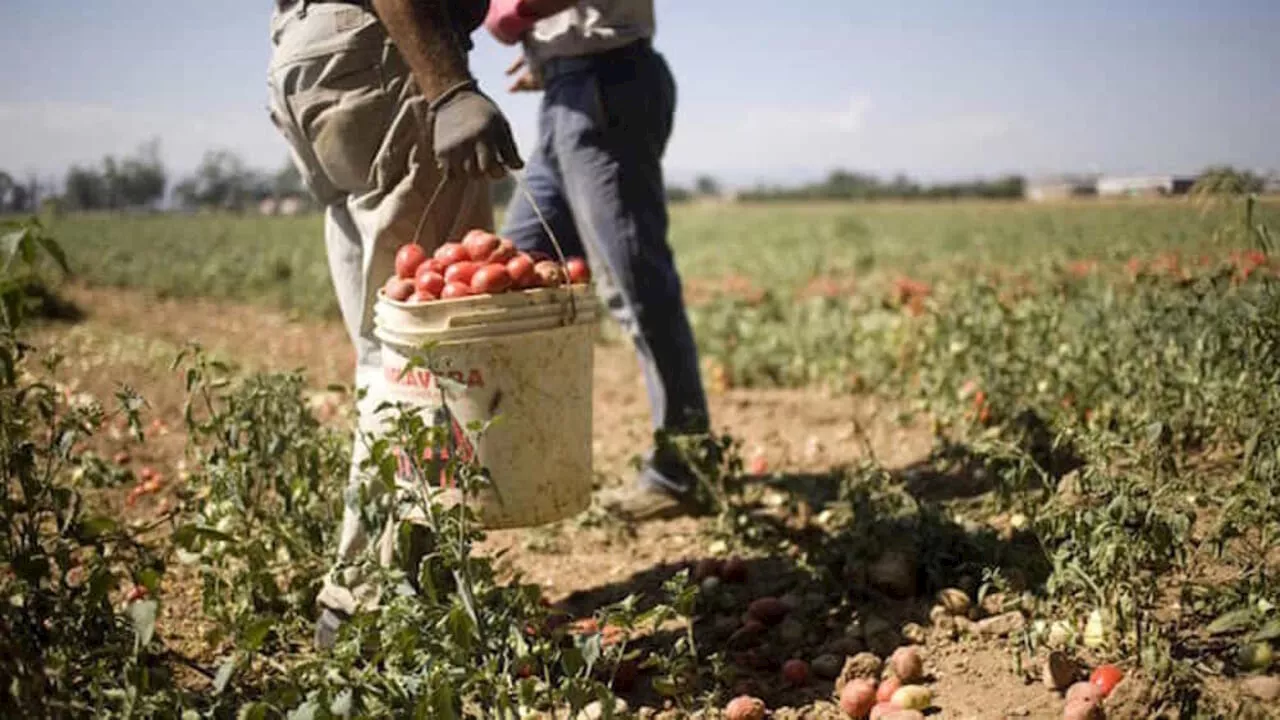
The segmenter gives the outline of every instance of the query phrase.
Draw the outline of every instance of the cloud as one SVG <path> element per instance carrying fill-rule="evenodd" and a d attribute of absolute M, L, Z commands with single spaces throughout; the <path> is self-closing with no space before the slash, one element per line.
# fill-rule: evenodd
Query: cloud
<path fill-rule="evenodd" d="M 766 132 L 805 129 L 809 131 L 855 134 L 864 128 L 866 116 L 873 106 L 869 97 L 854 94 L 844 108 L 829 109 L 818 107 L 760 107 L 749 110 L 745 115 L 744 130 L 748 132 Z"/>
<path fill-rule="evenodd" d="M 813 179 L 836 167 L 884 172 L 904 171 L 924 177 L 994 172 L 1022 166 L 1028 145 L 1035 146 L 1016 114 L 997 111 L 932 112 L 876 102 L 864 94 L 848 93 L 844 101 L 806 105 L 762 104 L 731 112 L 713 105 L 688 105 L 677 109 L 676 130 L 665 162 L 672 182 L 686 183 L 699 173 L 713 173 L 733 185 Z M 71 164 L 97 164 L 105 154 L 127 155 L 152 138 L 160 137 L 162 157 L 174 179 L 193 170 L 208 149 L 227 148 L 239 154 L 251 166 L 272 170 L 286 160 L 288 150 L 263 110 L 207 110 L 127 108 L 75 102 L 0 102 L 0 168 L 20 175 L 34 170 L 43 177 L 61 178 Z M 536 137 L 536 107 L 530 100 L 529 107 L 506 107 L 523 151 L 527 156 Z"/>
<path fill-rule="evenodd" d="M 1025 137 L 1023 123 L 1016 113 L 990 110 L 923 111 L 915 108 L 873 102 L 866 95 L 854 94 L 844 104 L 797 106 L 766 105 L 749 108 L 726 119 L 721 112 L 699 115 L 695 110 L 677 118 L 677 129 L 668 158 L 669 173 L 677 182 L 700 172 L 720 173 L 729 183 L 748 184 L 776 179 L 791 181 L 816 177 L 836 167 L 883 172 L 904 171 L 926 177 L 1001 172 L 1019 165 L 1017 146 Z"/>
<path fill-rule="evenodd" d="M 58 177 L 72 164 L 97 164 L 105 154 L 126 155 L 153 138 L 160 138 L 162 156 L 172 174 L 182 174 L 196 167 L 206 150 L 225 147 L 238 153 L 252 166 L 275 169 L 287 158 L 287 147 L 278 136 L 265 111 L 214 111 L 173 109 L 119 108 L 106 105 L 68 102 L 0 102 L 0 126 L 7 129 L 0 136 L 0 167 L 19 173 L 33 172 Z"/>

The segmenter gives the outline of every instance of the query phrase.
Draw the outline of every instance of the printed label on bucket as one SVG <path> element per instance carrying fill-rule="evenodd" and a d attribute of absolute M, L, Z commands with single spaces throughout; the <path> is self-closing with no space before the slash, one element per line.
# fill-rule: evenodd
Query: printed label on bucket
<path fill-rule="evenodd" d="M 444 465 L 455 455 L 462 463 L 469 463 L 476 460 L 476 450 L 471 440 L 459 422 L 447 408 L 443 406 L 435 409 L 433 416 L 433 422 L 436 426 L 449 425 L 451 430 L 448 445 L 441 448 L 427 448 L 423 451 L 422 462 L 416 467 L 410 456 L 401 447 L 393 450 L 398 462 L 397 477 L 403 482 L 410 483 L 422 481 L 421 471 L 430 471 L 433 467 L 439 467 L 438 486 L 442 488 L 455 488 L 457 483 L 448 474 L 448 470 Z"/>
<path fill-rule="evenodd" d="M 403 365 L 397 367 L 388 366 L 384 368 L 384 378 L 391 386 L 408 391 L 430 391 L 438 388 L 435 374 L 426 368 L 418 367 L 406 371 Z M 453 370 L 442 373 L 444 377 L 464 385 L 469 389 L 485 387 L 485 374 L 480 368 L 471 368 L 465 371 L 461 370 Z"/>

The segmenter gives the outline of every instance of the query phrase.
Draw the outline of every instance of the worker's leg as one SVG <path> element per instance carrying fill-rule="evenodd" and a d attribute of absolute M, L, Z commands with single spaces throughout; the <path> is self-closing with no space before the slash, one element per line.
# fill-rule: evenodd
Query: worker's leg
<path fill-rule="evenodd" d="M 430 137 L 422 100 L 408 72 L 373 14 L 342 4 L 312 4 L 304 14 L 290 10 L 273 21 L 274 49 L 270 73 L 272 117 L 288 141 L 305 181 L 327 207 L 326 242 L 333 281 L 343 316 L 356 350 L 356 386 L 369 392 L 361 404 L 338 552 L 339 562 L 320 596 L 321 606 L 349 614 L 358 600 L 373 599 L 369 588 L 361 588 L 355 564 L 373 534 L 389 542 L 399 518 L 392 518 L 383 527 L 367 527 L 358 505 L 359 489 L 368 477 L 361 467 L 368 454 L 364 436 L 380 425 L 372 410 L 382 401 L 380 345 L 373 334 L 372 312 L 378 288 L 394 271 L 394 253 L 401 244 L 414 240 L 420 220 L 424 220 L 418 239 L 429 251 L 463 228 L 493 225 L 486 181 L 452 183 L 443 188 L 428 218 L 421 213 L 440 182 L 432 154 L 420 139 Z M 388 561 L 385 541 L 379 554 L 384 562 Z"/>
<path fill-rule="evenodd" d="M 662 58 L 646 48 L 593 66 L 547 78 L 548 113 L 554 125 L 551 145 L 578 233 L 583 241 L 600 294 L 617 321 L 634 341 L 646 381 L 654 428 L 674 435 L 706 432 L 709 420 L 696 349 L 683 302 L 681 282 L 667 238 L 668 220 L 661 160 L 671 129 L 675 97 L 674 82 Z M 641 476 L 641 483 L 679 494 L 689 490 L 694 479 L 675 458 L 660 452 Z"/>
<path fill-rule="evenodd" d="M 553 232 L 566 257 L 586 255 L 579 238 L 565 197 L 563 185 L 551 143 L 555 119 L 545 101 L 540 109 L 538 142 L 527 160 L 521 183 L 523 190 L 518 187 L 507 208 L 501 235 L 510 239 L 523 251 L 540 251 L 556 257 L 552 242 L 542 224 L 544 219 Z"/>

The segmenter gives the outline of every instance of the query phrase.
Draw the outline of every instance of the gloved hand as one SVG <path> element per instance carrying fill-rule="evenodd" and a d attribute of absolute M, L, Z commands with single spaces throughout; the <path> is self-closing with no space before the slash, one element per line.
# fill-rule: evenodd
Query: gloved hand
<path fill-rule="evenodd" d="M 530 14 L 525 7 L 523 0 L 490 0 L 489 8 L 484 24 L 494 38 L 504 44 L 511 45 L 519 42 L 521 38 L 536 22 L 537 18 Z"/>
<path fill-rule="evenodd" d="M 471 82 L 456 86 L 431 103 L 430 111 L 434 118 L 433 147 L 437 161 L 447 176 L 463 175 L 477 178 L 487 176 L 496 179 L 503 177 L 508 170 L 519 169 L 524 166 L 517 149 L 509 124 L 497 106 Z"/>

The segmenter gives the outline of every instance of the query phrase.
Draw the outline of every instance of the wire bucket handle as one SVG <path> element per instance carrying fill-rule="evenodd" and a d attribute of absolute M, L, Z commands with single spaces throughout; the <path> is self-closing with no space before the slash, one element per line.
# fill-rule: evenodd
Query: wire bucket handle
<path fill-rule="evenodd" d="M 550 240 L 559 260 L 564 278 L 562 287 L 567 293 L 569 311 L 566 323 L 571 323 L 577 318 L 577 309 L 571 282 L 568 276 L 567 259 L 560 243 L 533 195 L 526 186 L 523 173 L 518 174 L 510 173 L 515 177 L 517 189 L 530 205 L 544 231 Z M 421 213 L 412 240 L 413 244 L 421 245 L 420 236 L 430 212 L 450 179 L 449 174 L 442 174 L 440 180 Z M 454 218 L 445 236 L 450 237 L 456 232 L 460 214 Z"/>

